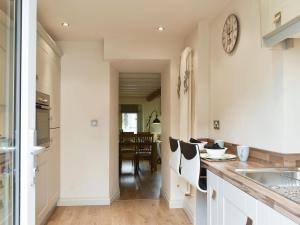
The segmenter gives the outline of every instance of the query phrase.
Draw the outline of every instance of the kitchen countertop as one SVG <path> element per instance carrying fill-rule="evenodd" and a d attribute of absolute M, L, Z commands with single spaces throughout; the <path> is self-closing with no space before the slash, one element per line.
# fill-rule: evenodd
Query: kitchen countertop
<path fill-rule="evenodd" d="M 248 162 L 240 162 L 239 160 L 222 162 L 212 162 L 202 159 L 201 160 L 202 165 L 210 171 L 250 195 L 282 214 L 289 218 L 298 224 L 300 224 L 300 205 L 284 197 L 283 196 L 264 187 L 251 180 L 244 177 L 235 172 L 235 169 L 260 168 L 266 168 L 275 167 L 270 164 L 250 158 Z"/>

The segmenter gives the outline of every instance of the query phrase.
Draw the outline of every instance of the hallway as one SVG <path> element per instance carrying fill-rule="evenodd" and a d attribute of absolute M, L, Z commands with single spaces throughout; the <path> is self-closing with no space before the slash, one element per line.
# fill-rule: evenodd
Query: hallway
<path fill-rule="evenodd" d="M 191 225 L 183 209 L 169 209 L 165 201 L 163 200 L 122 200 L 113 202 L 111 206 L 93 206 L 71 207 L 58 207 L 46 225 L 143 225 Z"/>
<path fill-rule="evenodd" d="M 150 169 L 148 162 L 144 161 L 140 161 L 140 170 L 138 175 L 134 175 L 134 169 L 130 161 L 124 161 L 122 167 L 122 173 L 120 176 L 120 200 L 146 199 L 160 199 L 161 179 L 161 169 L 159 164 L 157 170 L 151 174 Z"/>

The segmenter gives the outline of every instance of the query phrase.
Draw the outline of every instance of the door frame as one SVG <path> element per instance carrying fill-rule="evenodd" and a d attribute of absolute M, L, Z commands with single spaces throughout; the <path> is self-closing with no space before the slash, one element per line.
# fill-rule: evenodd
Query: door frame
<path fill-rule="evenodd" d="M 37 0 L 26 0 L 24 1 L 20 1 L 22 5 L 21 8 L 21 27 L 20 60 L 20 72 L 21 76 L 20 83 L 20 136 L 20 224 L 25 225 L 35 225 L 35 167 L 34 163 L 35 157 L 33 153 L 35 144 L 35 112 L 36 78 L 36 43 L 37 21 Z"/>

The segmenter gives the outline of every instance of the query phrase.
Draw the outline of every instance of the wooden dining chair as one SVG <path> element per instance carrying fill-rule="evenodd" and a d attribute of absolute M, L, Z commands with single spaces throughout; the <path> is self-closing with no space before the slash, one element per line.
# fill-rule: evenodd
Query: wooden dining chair
<path fill-rule="evenodd" d="M 137 142 L 136 135 L 133 133 L 122 133 L 120 134 L 119 149 L 119 171 L 121 175 L 122 169 L 122 161 L 124 160 L 128 160 L 132 161 L 132 164 L 134 168 L 134 173 L 136 173 L 136 163 L 137 157 L 136 159 Z"/>
<path fill-rule="evenodd" d="M 156 163 L 154 151 L 154 149 L 153 134 L 149 133 L 141 133 L 137 134 L 137 141 L 136 160 L 137 164 L 136 167 L 137 172 L 139 168 L 139 161 L 141 160 L 145 160 L 149 161 L 150 169 L 151 169 L 151 173 L 153 172 L 155 167 L 154 163 Z"/>

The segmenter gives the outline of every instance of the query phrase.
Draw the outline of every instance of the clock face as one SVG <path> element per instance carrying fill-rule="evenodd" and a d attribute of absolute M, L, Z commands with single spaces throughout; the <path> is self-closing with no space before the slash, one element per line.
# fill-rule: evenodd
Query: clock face
<path fill-rule="evenodd" d="M 239 33 L 239 24 L 237 16 L 233 14 L 232 14 L 228 16 L 226 20 L 223 28 L 222 39 L 222 44 L 225 52 L 229 54 L 230 53 L 232 53 L 235 48 L 237 44 Z"/>

